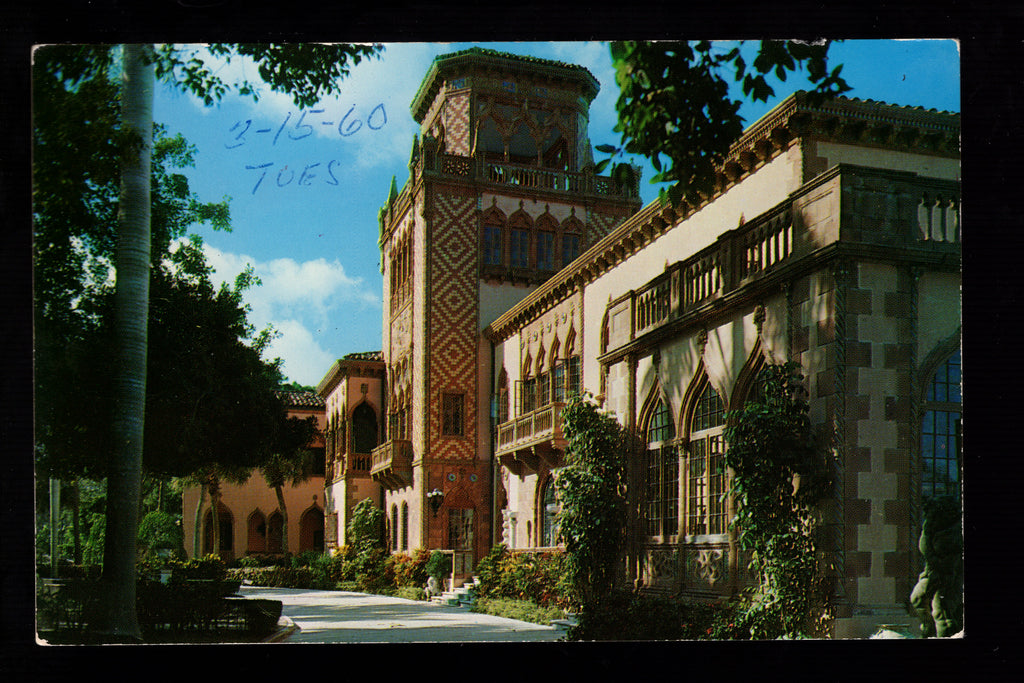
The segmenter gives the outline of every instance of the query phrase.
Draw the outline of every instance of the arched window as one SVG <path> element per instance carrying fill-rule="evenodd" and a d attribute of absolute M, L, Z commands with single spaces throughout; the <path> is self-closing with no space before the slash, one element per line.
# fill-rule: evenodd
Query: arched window
<path fill-rule="evenodd" d="M 536 407 L 536 380 L 533 376 L 532 360 L 530 355 L 528 354 L 523 367 L 523 378 L 520 382 L 520 409 L 519 414 L 524 415 L 533 411 Z"/>
<path fill-rule="evenodd" d="M 555 476 L 550 475 L 543 486 L 541 497 L 541 534 L 540 545 L 544 547 L 552 547 L 558 544 L 558 524 L 557 519 L 559 508 L 554 484 Z"/>
<path fill-rule="evenodd" d="M 567 219 L 562 223 L 561 248 L 561 261 L 560 266 L 564 267 L 568 265 L 580 255 L 582 241 L 583 225 L 574 215 Z"/>
<path fill-rule="evenodd" d="M 723 459 L 724 445 L 724 406 L 719 394 L 705 378 L 705 384 L 693 408 L 692 416 L 690 420 L 687 533 L 692 535 L 705 534 L 719 534 L 727 532 L 727 504 L 722 500 L 726 484 Z"/>
<path fill-rule="evenodd" d="M 531 233 L 533 229 L 532 220 L 520 209 L 509 218 L 510 236 L 510 265 L 514 268 L 529 268 L 531 263 L 530 252 Z"/>
<path fill-rule="evenodd" d="M 397 504 L 392 504 L 391 508 L 390 523 L 389 525 L 391 530 L 391 550 L 393 551 L 398 549 L 398 536 L 399 526 L 398 509 Z"/>
<path fill-rule="evenodd" d="M 646 458 L 647 482 L 644 505 L 646 514 L 648 535 L 664 538 L 678 534 L 679 480 L 678 456 L 673 441 L 676 435 L 671 414 L 665 401 L 660 396 L 648 420 Z"/>
<path fill-rule="evenodd" d="M 501 266 L 504 262 L 504 254 L 503 250 L 504 236 L 503 232 L 504 224 L 504 217 L 496 207 L 491 207 L 483 217 L 482 232 L 482 255 L 484 265 Z"/>
<path fill-rule="evenodd" d="M 508 379 L 506 371 L 503 367 L 499 375 L 498 386 L 497 409 L 497 418 L 499 425 L 509 421 L 509 400 Z"/>
<path fill-rule="evenodd" d="M 962 466 L 962 457 L 960 440 L 962 415 L 961 378 L 961 355 L 958 349 L 943 364 L 938 367 L 932 376 L 924 401 L 921 434 L 921 461 L 922 465 L 921 486 L 922 499 L 943 495 L 960 496 L 960 486 Z"/>
<path fill-rule="evenodd" d="M 299 552 L 308 551 L 322 552 L 324 548 L 324 513 L 314 505 L 305 511 L 300 518 L 299 529 Z"/>
<path fill-rule="evenodd" d="M 555 255 L 555 242 L 557 230 L 557 223 L 549 214 L 545 213 L 537 219 L 536 225 L 537 231 L 537 269 L 547 271 L 554 271 L 556 266 Z"/>
<path fill-rule="evenodd" d="M 536 408 L 541 408 L 547 405 L 550 400 L 550 377 L 546 363 L 546 353 L 542 344 L 538 355 L 536 373 Z"/>
<path fill-rule="evenodd" d="M 377 438 L 377 420 L 375 410 L 365 401 L 355 408 L 352 415 L 352 423 L 353 449 L 354 453 L 369 454 L 378 445 Z"/>
<path fill-rule="evenodd" d="M 405 550 L 409 550 L 409 534 L 408 503 L 403 500 L 401 507 L 401 535 L 400 539 L 401 545 L 401 549 Z"/>
<path fill-rule="evenodd" d="M 553 403 L 560 403 L 565 401 L 566 397 L 566 364 L 564 358 L 559 357 L 559 343 L 557 337 L 553 344 L 551 354 L 551 382 L 552 386 L 551 399 Z"/>
<path fill-rule="evenodd" d="M 247 524 L 247 552 L 252 553 L 262 553 L 267 551 L 267 528 L 266 517 L 261 511 L 257 509 L 250 514 Z"/>

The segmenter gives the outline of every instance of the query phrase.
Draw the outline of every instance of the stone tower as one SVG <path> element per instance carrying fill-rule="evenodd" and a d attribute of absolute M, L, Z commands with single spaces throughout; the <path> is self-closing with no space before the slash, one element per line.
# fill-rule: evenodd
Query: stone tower
<path fill-rule="evenodd" d="M 590 104 L 600 88 L 594 76 L 580 66 L 475 48 L 435 58 L 410 107 L 421 129 L 412 146 L 408 180 L 400 191 L 394 182 L 380 217 L 383 287 L 383 359 L 386 370 L 384 405 L 387 417 L 384 438 L 373 452 L 371 476 L 383 486 L 391 549 L 440 548 L 456 549 L 456 573 L 466 575 L 496 540 L 494 512 L 501 485 L 494 482 L 493 427 L 497 419 L 490 344 L 481 331 L 639 208 L 638 176 L 625 187 L 595 173 L 587 130 Z"/>

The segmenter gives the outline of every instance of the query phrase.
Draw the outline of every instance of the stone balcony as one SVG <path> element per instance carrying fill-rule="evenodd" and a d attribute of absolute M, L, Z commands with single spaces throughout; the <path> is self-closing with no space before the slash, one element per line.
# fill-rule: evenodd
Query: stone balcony
<path fill-rule="evenodd" d="M 413 450 L 411 441 L 405 440 L 389 440 L 373 450 L 370 472 L 371 477 L 386 488 L 391 489 L 401 488 L 412 484 L 412 470 Z"/>
<path fill-rule="evenodd" d="M 542 461 L 550 467 L 560 466 L 567 441 L 563 433 L 561 411 L 565 406 L 565 402 L 552 402 L 542 407 L 498 425 L 496 455 L 503 466 L 519 476 L 529 472 L 536 472 Z"/>

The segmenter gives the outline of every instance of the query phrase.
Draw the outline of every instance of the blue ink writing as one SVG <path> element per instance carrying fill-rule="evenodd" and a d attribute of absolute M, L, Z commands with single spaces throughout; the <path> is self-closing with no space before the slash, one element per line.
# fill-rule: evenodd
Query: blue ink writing
<path fill-rule="evenodd" d="M 289 111 L 276 127 L 253 128 L 253 119 L 238 120 L 228 129 L 229 139 L 224 143 L 225 149 L 236 149 L 259 140 L 259 135 L 273 133 L 268 147 L 278 147 L 278 142 L 299 141 L 309 137 L 315 132 L 317 124 L 336 129 L 339 137 L 351 137 L 363 130 L 378 131 L 385 127 L 388 121 L 384 103 L 378 103 L 365 116 L 353 104 L 338 118 L 327 114 L 327 109 L 302 109 L 295 112 Z M 262 187 L 268 174 L 277 168 L 275 180 L 267 186 L 282 188 L 291 186 L 308 187 L 324 184 L 337 187 L 340 183 L 342 162 L 336 159 L 282 165 L 275 161 L 263 161 L 246 164 L 245 169 L 259 172 L 250 194 L 255 195 Z M 297 120 L 291 125 L 292 117 L 297 113 Z"/>

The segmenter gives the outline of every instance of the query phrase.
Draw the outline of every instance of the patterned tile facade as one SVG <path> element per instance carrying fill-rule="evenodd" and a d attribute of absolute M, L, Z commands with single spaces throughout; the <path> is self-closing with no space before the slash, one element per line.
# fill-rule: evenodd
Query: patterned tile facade
<path fill-rule="evenodd" d="M 473 459 L 476 451 L 477 406 L 474 398 L 477 393 L 476 371 L 478 298 L 476 201 L 474 196 L 444 192 L 440 188 L 431 196 L 432 208 L 429 230 L 431 249 L 429 286 L 430 290 L 428 351 L 429 355 L 429 456 L 432 460 L 457 459 Z M 441 410 L 443 393 L 458 393 L 465 395 L 464 437 L 442 437 Z"/>

